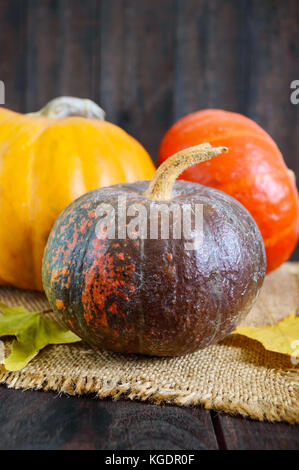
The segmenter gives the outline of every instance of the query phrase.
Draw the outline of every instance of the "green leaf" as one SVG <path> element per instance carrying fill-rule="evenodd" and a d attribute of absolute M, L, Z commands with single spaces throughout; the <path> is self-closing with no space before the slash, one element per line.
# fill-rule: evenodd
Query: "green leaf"
<path fill-rule="evenodd" d="M 4 344 L 1 340 L 0 342 L 0 365 L 3 364 L 4 364 L 5 356 L 5 349 Z"/>
<path fill-rule="evenodd" d="M 0 336 L 5 336 L 12 335 L 17 337 L 12 344 L 11 354 L 5 359 L 4 363 L 6 370 L 13 371 L 19 370 L 26 366 L 31 359 L 36 356 L 41 349 L 50 344 L 63 344 L 81 341 L 79 337 L 70 331 L 61 326 L 53 320 L 42 315 L 42 312 L 31 312 L 23 307 L 14 307 L 10 308 L 5 305 L 0 303 L 0 310 L 2 314 L 0 317 Z"/>

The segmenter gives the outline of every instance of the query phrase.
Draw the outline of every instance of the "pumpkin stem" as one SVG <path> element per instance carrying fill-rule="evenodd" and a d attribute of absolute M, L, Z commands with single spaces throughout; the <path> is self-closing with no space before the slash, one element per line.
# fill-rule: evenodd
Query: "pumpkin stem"
<path fill-rule="evenodd" d="M 175 181 L 181 173 L 189 167 L 193 165 L 212 158 L 218 155 L 223 151 L 227 152 L 229 150 L 225 147 L 217 147 L 213 148 L 209 143 L 204 143 L 199 145 L 187 148 L 175 154 L 166 160 L 157 170 L 153 178 L 144 194 L 145 197 L 159 201 L 172 199 L 172 188 Z"/>
<path fill-rule="evenodd" d="M 94 118 L 102 120 L 106 119 L 105 118 L 105 112 L 95 103 L 91 100 L 65 96 L 56 98 L 51 101 L 44 107 L 40 111 L 32 113 L 26 114 L 29 116 L 33 116 L 37 117 L 40 116 L 53 119 L 60 119 L 65 118 L 71 116 L 80 116 L 88 118 Z"/>

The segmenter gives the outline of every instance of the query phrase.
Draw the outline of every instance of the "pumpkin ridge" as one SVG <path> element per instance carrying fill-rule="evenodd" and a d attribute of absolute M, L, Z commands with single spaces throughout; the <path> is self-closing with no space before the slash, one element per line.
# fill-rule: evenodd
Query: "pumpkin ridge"
<path fill-rule="evenodd" d="M 121 161 L 121 159 L 119 159 L 117 151 L 111 141 L 111 139 L 108 139 L 108 138 L 103 131 L 103 126 L 101 126 L 100 131 L 106 143 L 109 147 L 111 152 L 114 157 L 114 161 L 118 162 L 117 163 L 117 166 L 119 170 L 122 175 L 120 179 L 119 178 L 119 182 L 122 182 L 127 181 L 126 175 L 122 164 Z"/>
<path fill-rule="evenodd" d="M 213 342 L 221 325 L 222 313 L 222 304 L 223 303 L 219 302 L 215 316 L 215 328 L 214 335 L 211 336 L 208 346 L 209 344 L 213 344 Z M 218 285 L 220 286 L 221 292 L 223 292 L 223 288 L 220 281 L 220 264 L 219 259 L 220 258 L 215 255 L 215 251 L 212 252 L 214 257 L 215 263 L 217 265 L 217 269 L 215 270 L 216 278 L 217 279 L 218 277 Z M 210 233 L 210 234 L 214 239 L 214 243 L 217 243 L 217 239 L 214 237 L 214 233 L 210 224 L 206 218 L 204 217 L 203 221 L 208 229 Z M 220 298 L 221 300 L 221 296 L 219 296 Z M 204 239 L 203 242 L 204 244 Z"/>
<path fill-rule="evenodd" d="M 34 286 L 37 290 L 42 288 L 42 279 L 40 265 L 40 256 L 39 245 L 38 247 L 36 241 L 39 237 L 38 231 L 38 222 L 36 222 L 36 192 L 35 190 L 36 176 L 34 173 L 35 164 L 38 157 L 38 152 L 39 140 L 48 128 L 48 123 L 44 121 L 44 124 L 33 138 L 29 145 L 31 148 L 29 159 L 29 165 L 31 169 L 30 175 L 31 179 L 31 183 L 28 184 L 32 186 L 28 191 L 29 198 L 28 199 L 28 205 L 29 219 L 31 222 L 30 227 L 31 225 L 30 247 L 32 262 L 32 267 L 34 282 Z"/>
<path fill-rule="evenodd" d="M 272 247 L 274 245 L 280 240 L 284 238 L 287 234 L 291 233 L 294 229 L 294 228 L 298 227 L 298 225 L 297 221 L 293 221 L 293 222 L 289 224 L 286 228 L 281 231 L 275 236 L 265 238 L 264 243 L 266 248 Z"/>
<path fill-rule="evenodd" d="M 233 132 L 225 132 L 217 134 L 217 136 L 213 135 L 209 136 L 209 142 L 215 144 L 218 142 L 223 142 L 227 139 L 232 139 L 240 137 L 249 137 L 253 138 L 258 141 L 265 142 L 272 146 L 277 152 L 277 157 L 279 162 L 282 163 L 287 168 L 283 159 L 280 151 L 278 147 L 274 141 L 270 136 L 268 138 L 262 134 L 255 134 L 257 133 L 247 131 L 237 132 L 231 131 Z M 198 141 L 198 146 L 205 139 L 201 137 Z M 163 161 L 170 157 L 165 155 L 162 157 Z M 163 150 L 162 143 L 159 152 L 159 153 Z"/>
<path fill-rule="evenodd" d="M 30 170 L 30 161 L 33 161 L 33 148 L 36 142 L 38 135 L 44 130 L 40 125 L 36 126 L 34 135 L 30 136 L 29 142 L 23 143 L 24 139 L 30 132 L 30 128 L 24 125 L 24 120 L 22 116 L 16 113 L 19 118 L 15 124 L 9 119 L 7 123 L 8 138 L 10 134 L 13 142 L 5 148 L 0 149 L 0 173 L 1 187 L 3 184 L 3 173 L 7 177 L 7 171 L 14 157 L 13 153 L 15 149 L 22 144 L 21 148 L 25 156 L 23 154 L 22 163 L 26 168 Z M 24 188 L 23 197 L 26 195 L 26 202 L 24 202 L 26 209 L 29 223 L 28 223 L 20 229 L 23 230 L 27 245 L 27 249 L 22 262 L 22 270 L 20 271 L 19 266 L 11 261 L 9 266 L 10 272 L 4 273 L 5 284 L 14 285 L 14 278 L 22 279 L 22 272 L 25 267 L 29 275 L 35 280 L 36 266 L 35 268 L 34 251 L 32 237 L 35 225 L 31 225 L 32 219 L 30 212 L 30 202 L 32 191 L 30 187 L 32 184 L 33 173 L 29 171 L 30 178 L 23 179 L 22 184 L 27 187 Z M 4 204 L 12 206 L 12 212 L 17 215 L 17 206 L 13 206 L 13 202 L 10 195 L 7 199 L 3 193 L 1 197 Z M 11 253 L 14 257 L 21 257 L 20 253 L 15 254 Z M 7 162 L 1 168 L 1 160 Z M 9 230 L 6 224 L 4 231 Z M 34 281 L 32 288 L 37 287 Z M 9 252 L 9 244 L 5 249 Z M 21 281 L 20 287 L 25 287 Z M 18 131 L 14 132 L 17 126 Z"/>
<path fill-rule="evenodd" d="M 196 111 L 185 116 L 179 119 L 168 131 L 175 131 L 181 128 L 184 123 L 184 130 L 190 131 L 193 128 L 198 126 L 198 121 L 200 117 L 200 127 L 204 128 L 210 126 L 211 122 L 213 124 L 218 121 L 220 115 L 227 122 L 227 117 L 231 125 L 237 123 L 242 123 L 243 129 L 246 133 L 249 130 L 245 128 L 250 126 L 250 130 L 255 134 L 261 135 L 274 142 L 271 136 L 258 124 L 254 121 L 247 117 L 241 114 L 230 111 L 215 109 L 211 109 Z M 209 140 L 212 138 L 209 134 Z M 221 135 L 218 132 L 217 135 Z"/>
<path fill-rule="evenodd" d="M 91 183 L 90 175 L 88 171 L 90 168 L 89 163 L 86 158 L 87 154 L 90 159 L 88 152 L 87 153 L 85 149 L 81 144 L 81 137 L 83 141 L 84 135 L 77 135 L 82 132 L 82 127 L 75 126 L 70 124 L 70 128 L 75 143 L 78 150 L 77 157 L 78 161 L 80 164 L 79 172 L 80 170 L 82 182 L 84 186 L 81 191 L 83 195 L 90 190 L 98 188 L 96 183 Z M 95 158 L 94 160 L 96 160 L 96 156 Z"/>
<path fill-rule="evenodd" d="M 140 309 L 140 314 L 138 331 L 137 337 L 138 336 L 139 349 L 140 351 L 144 350 L 143 330 L 142 329 L 145 325 L 145 311 L 144 306 L 143 295 L 140 295 L 140 303 L 139 301 Z M 143 267 L 144 259 L 144 240 L 142 239 L 141 238 L 138 245 L 139 249 L 139 276 L 140 274 L 139 281 L 139 285 L 137 288 L 137 292 L 140 289 L 144 280 L 144 265 Z"/>
<path fill-rule="evenodd" d="M 235 197 L 238 201 L 238 197 L 234 194 L 237 194 L 253 187 L 254 187 L 254 181 L 257 175 L 261 177 L 270 175 L 275 177 L 280 176 L 284 176 L 284 172 L 280 169 L 276 169 L 271 171 L 262 171 L 255 174 L 250 174 L 245 177 L 237 178 L 225 185 L 221 184 L 221 189 L 217 186 L 212 186 L 229 194 L 233 197 Z"/>

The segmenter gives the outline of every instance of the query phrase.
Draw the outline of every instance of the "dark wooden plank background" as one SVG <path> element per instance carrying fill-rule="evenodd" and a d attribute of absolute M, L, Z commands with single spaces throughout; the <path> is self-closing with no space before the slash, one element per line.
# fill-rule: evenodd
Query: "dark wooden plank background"
<path fill-rule="evenodd" d="M 274 449 L 287 450 L 299 450 L 299 428 L 285 423 L 263 423 L 204 410 L 197 406 L 192 408 L 167 405 L 154 405 L 132 401 L 97 400 L 93 396 L 58 398 L 57 394 L 48 392 L 9 390 L 0 385 L 0 450 L 37 449 L 93 450 L 97 449 L 112 450 L 215 450 L 219 449 L 238 450 L 269 450 Z"/>
<path fill-rule="evenodd" d="M 185 114 L 201 108 L 216 107 L 243 113 L 256 120 L 274 137 L 281 149 L 289 166 L 299 175 L 299 161 L 297 145 L 299 126 L 299 107 L 290 103 L 290 82 L 299 78 L 299 2 L 295 0 L 127 0 L 25 0 L 1 0 L 0 19 L 0 78 L 6 84 L 6 107 L 25 113 L 38 109 L 53 97 L 65 94 L 92 98 L 107 111 L 107 118 L 122 126 L 142 142 L 155 160 L 162 136 L 174 121 Z"/>
<path fill-rule="evenodd" d="M 0 17 L 0 78 L 6 85 L 6 106 L 16 111 L 27 112 L 37 110 L 55 96 L 70 95 L 92 98 L 106 110 L 108 119 L 120 125 L 142 142 L 155 160 L 162 136 L 174 121 L 185 114 L 201 108 L 215 107 L 243 113 L 257 121 L 271 134 L 281 149 L 288 165 L 299 176 L 298 136 L 299 132 L 299 107 L 290 103 L 290 82 L 299 78 L 299 0 L 21 0 L 19 0 L 1 0 Z M 88 398 L 55 399 L 56 395 L 49 393 L 10 391 L 2 386 L 0 390 L 0 448 L 45 448 L 164 449 L 228 449 L 299 448 L 298 428 L 283 424 L 260 423 L 206 411 L 199 408 L 187 409 L 176 407 L 147 405 L 134 402 L 99 401 Z M 292 257 L 299 260 L 299 248 Z"/>

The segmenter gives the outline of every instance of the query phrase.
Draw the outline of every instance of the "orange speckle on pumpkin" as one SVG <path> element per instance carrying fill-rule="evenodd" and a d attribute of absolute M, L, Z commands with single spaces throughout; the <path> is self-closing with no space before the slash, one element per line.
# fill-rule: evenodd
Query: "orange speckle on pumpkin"
<path fill-rule="evenodd" d="M 68 280 L 64 283 L 62 283 L 61 287 L 64 288 L 69 289 L 71 285 L 71 278 L 70 276 L 66 279 Z"/>
<path fill-rule="evenodd" d="M 132 272 L 135 270 L 133 265 L 126 266 L 126 277 L 124 277 L 124 269 L 119 269 L 119 266 L 115 265 L 115 257 L 111 253 L 107 253 L 106 249 L 106 241 L 95 239 L 91 243 L 92 247 L 88 252 L 90 257 L 92 257 L 92 265 L 84 268 L 82 272 L 85 279 L 85 285 L 81 297 L 84 310 L 84 316 L 87 324 L 95 323 L 100 326 L 108 326 L 107 319 L 105 311 L 106 307 L 105 303 L 115 296 L 123 298 L 128 301 L 127 293 L 123 289 L 129 289 L 132 282 Z M 117 313 L 123 316 L 122 312 L 117 311 L 117 302 L 113 302 L 108 311 L 112 313 Z"/>
<path fill-rule="evenodd" d="M 117 314 L 118 313 L 117 306 L 116 302 L 114 302 L 114 303 L 110 305 L 108 309 L 109 311 L 110 312 L 114 314 Z"/>
<path fill-rule="evenodd" d="M 89 226 L 89 222 L 88 219 L 86 220 L 84 220 L 81 225 L 80 230 L 81 233 L 84 234 L 86 230 L 86 227 Z"/>
<path fill-rule="evenodd" d="M 129 301 L 129 299 L 128 295 L 124 292 L 119 292 L 119 296 L 122 297 L 125 301 Z"/>
<path fill-rule="evenodd" d="M 99 249 L 100 251 L 102 247 L 103 249 L 104 243 L 103 245 L 103 240 L 97 238 L 93 240 L 92 245 L 94 249 L 98 251 Z"/>
<path fill-rule="evenodd" d="M 101 325 L 102 326 L 107 327 L 108 325 L 106 314 L 105 312 L 101 312 L 101 314 L 95 318 L 91 313 L 89 308 L 88 310 L 84 312 L 84 318 L 87 324 L 89 325 L 94 318 L 95 323 L 97 326 Z"/>
<path fill-rule="evenodd" d="M 58 310 L 61 310 L 65 308 L 64 302 L 61 300 L 60 299 L 56 299 L 56 306 Z"/>

